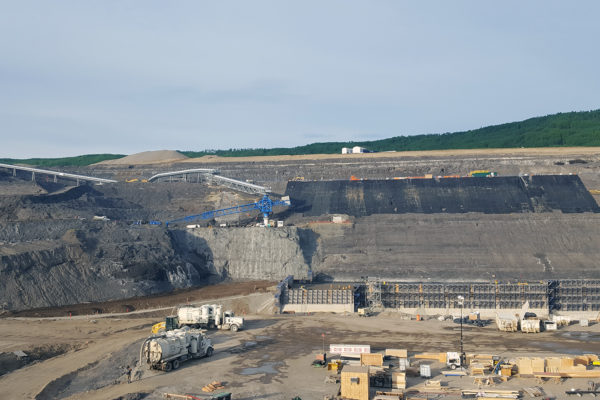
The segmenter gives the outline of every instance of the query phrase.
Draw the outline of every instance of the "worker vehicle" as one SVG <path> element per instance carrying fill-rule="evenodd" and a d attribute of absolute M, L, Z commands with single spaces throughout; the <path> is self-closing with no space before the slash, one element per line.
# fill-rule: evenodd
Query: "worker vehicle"
<path fill-rule="evenodd" d="M 244 327 L 244 319 L 241 317 L 236 317 L 232 310 L 224 311 L 221 305 L 204 305 L 199 307 L 189 306 L 180 307 L 178 311 L 179 326 L 191 326 L 197 328 L 207 328 L 212 329 L 216 328 L 236 332 Z"/>
<path fill-rule="evenodd" d="M 497 173 L 496 172 L 492 172 L 488 170 L 478 170 L 474 171 L 470 171 L 469 174 L 470 177 L 493 177 L 497 176 Z"/>
<path fill-rule="evenodd" d="M 211 340 L 205 336 L 201 330 L 185 328 L 166 332 L 147 338 L 142 344 L 140 352 L 140 364 L 145 363 L 149 369 L 156 369 L 168 372 L 175 369 L 179 368 L 181 363 L 193 358 L 208 357 L 212 356 L 214 351 Z"/>
<path fill-rule="evenodd" d="M 372 315 L 372 312 L 370 308 L 358 308 L 357 311 L 358 316 L 363 317 L 368 317 Z"/>
<path fill-rule="evenodd" d="M 459 353 L 457 352 L 447 352 L 446 357 L 446 366 L 453 370 L 461 367 L 462 363 L 461 362 L 461 357 Z"/>
<path fill-rule="evenodd" d="M 203 305 L 199 307 L 195 306 L 184 306 L 179 308 L 176 316 L 167 316 L 164 321 L 153 325 L 152 329 L 152 333 L 156 334 L 162 331 L 169 331 L 186 326 L 194 328 L 231 330 L 232 332 L 236 332 L 244 327 L 244 319 L 241 317 L 236 317 L 232 310 L 224 311 L 221 305 Z"/>

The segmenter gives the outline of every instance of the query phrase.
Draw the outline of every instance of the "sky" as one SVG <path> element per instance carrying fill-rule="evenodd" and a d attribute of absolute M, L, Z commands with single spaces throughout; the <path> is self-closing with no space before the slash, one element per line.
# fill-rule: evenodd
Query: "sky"
<path fill-rule="evenodd" d="M 374 140 L 396 136 L 460 131 L 560 112 L 600 109 L 599 1 L 512 0 L 497 2 L 475 0 L 435 1 L 274 0 L 206 1 L 100 0 L 16 1 L 0 0 L 0 158 L 57 157 L 102 153 L 131 154 L 143 151 L 168 149 L 201 151 L 211 149 L 290 147 L 317 142 Z"/>

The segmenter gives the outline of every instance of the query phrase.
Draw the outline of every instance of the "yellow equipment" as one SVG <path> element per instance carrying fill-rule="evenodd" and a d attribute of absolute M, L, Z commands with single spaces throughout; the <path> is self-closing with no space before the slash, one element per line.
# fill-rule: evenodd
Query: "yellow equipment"
<path fill-rule="evenodd" d="M 132 178 L 134 179 L 129 179 L 125 181 L 128 183 L 137 182 L 140 180 L 137 178 Z"/>
<path fill-rule="evenodd" d="M 153 325 L 151 330 L 152 334 L 157 334 L 161 332 L 169 331 L 180 328 L 179 327 L 179 320 L 177 316 L 167 316 L 164 321 L 162 321 Z"/>
<path fill-rule="evenodd" d="M 166 327 L 165 321 L 163 321 L 153 325 L 151 330 L 152 334 L 157 334 L 162 331 L 165 331 L 165 325 Z"/>

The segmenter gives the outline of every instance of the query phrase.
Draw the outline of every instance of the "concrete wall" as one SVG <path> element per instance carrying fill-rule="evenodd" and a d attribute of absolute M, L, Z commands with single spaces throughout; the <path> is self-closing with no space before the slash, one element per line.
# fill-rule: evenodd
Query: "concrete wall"
<path fill-rule="evenodd" d="M 451 315 L 456 318 L 459 318 L 461 314 L 461 310 L 456 308 L 393 308 L 395 309 L 387 308 L 384 310 L 388 311 L 416 315 L 428 316 Z M 463 311 L 463 317 L 468 315 L 469 313 L 479 311 L 481 319 L 492 319 L 496 317 L 496 312 L 500 315 L 509 314 L 511 315 L 520 314 L 521 309 L 469 309 L 465 308 Z M 528 312 L 534 313 L 541 318 L 547 318 L 549 314 L 547 309 L 529 309 Z"/>
<path fill-rule="evenodd" d="M 282 308 L 282 312 L 304 313 L 313 312 L 322 312 L 345 313 L 354 313 L 354 303 L 351 304 L 285 304 Z"/>

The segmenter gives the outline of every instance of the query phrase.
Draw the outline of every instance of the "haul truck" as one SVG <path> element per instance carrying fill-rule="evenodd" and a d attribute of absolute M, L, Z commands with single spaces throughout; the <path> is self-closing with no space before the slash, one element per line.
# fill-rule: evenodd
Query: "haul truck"
<path fill-rule="evenodd" d="M 223 311 L 222 305 L 204 305 L 199 307 L 193 306 L 183 306 L 178 309 L 177 316 L 168 316 L 164 322 L 156 324 L 152 327 L 152 333 L 157 333 L 163 330 L 168 331 L 186 326 L 194 328 L 214 329 L 215 328 L 229 330 L 236 332 L 244 327 L 244 319 L 241 317 L 236 317 L 233 311 Z"/>
<path fill-rule="evenodd" d="M 159 369 L 167 372 L 179 368 L 180 363 L 193 358 L 206 357 L 210 357 L 214 351 L 211 340 L 204 335 L 201 330 L 185 328 L 166 332 L 159 335 L 155 335 L 148 338 L 142 343 L 140 354 L 140 365 L 146 363 L 149 369 Z"/>

